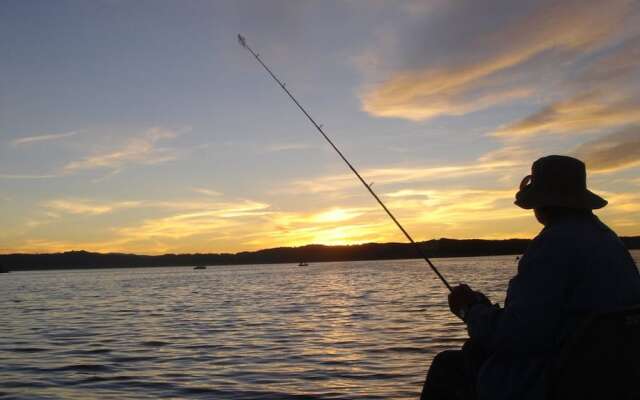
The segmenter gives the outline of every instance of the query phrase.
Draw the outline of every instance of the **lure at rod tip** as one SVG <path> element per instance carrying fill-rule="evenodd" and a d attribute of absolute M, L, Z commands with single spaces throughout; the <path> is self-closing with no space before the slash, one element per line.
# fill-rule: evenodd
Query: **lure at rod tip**
<path fill-rule="evenodd" d="M 373 183 L 369 184 L 366 182 L 355 168 L 348 160 L 323 130 L 323 126 L 318 124 L 291 93 L 286 87 L 284 83 L 279 80 L 270 69 L 248 45 L 244 36 L 238 33 L 237 37 L 239 44 L 253 55 L 254 57 L 285 92 L 300 110 L 305 115 L 318 131 L 337 153 L 368 191 L 374 198 L 401 231 L 404 235 L 415 248 L 418 253 L 427 263 L 432 270 L 446 287 L 450 292 L 453 289 L 444 277 L 426 255 L 422 249 L 413 239 L 396 218 L 372 189 Z"/>

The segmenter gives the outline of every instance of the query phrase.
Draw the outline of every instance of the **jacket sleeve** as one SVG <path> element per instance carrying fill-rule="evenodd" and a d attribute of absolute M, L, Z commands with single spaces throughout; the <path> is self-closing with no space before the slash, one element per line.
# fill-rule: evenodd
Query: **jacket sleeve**
<path fill-rule="evenodd" d="M 490 352 L 503 351 L 528 354 L 545 352 L 554 348 L 557 344 L 563 321 L 565 292 L 568 285 L 569 270 L 574 261 L 571 256 L 576 254 L 571 248 L 571 240 L 566 240 L 551 232 L 542 232 L 534 241 L 530 248 L 522 258 L 518 267 L 518 273 L 510 282 L 505 306 L 502 310 L 494 306 L 476 305 L 469 310 L 466 321 L 470 337 L 479 342 L 481 346 Z"/>

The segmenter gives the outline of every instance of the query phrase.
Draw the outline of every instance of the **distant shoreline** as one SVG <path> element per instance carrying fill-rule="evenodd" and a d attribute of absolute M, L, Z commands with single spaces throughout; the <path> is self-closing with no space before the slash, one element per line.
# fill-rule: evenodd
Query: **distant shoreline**
<path fill-rule="evenodd" d="M 145 267 L 190 266 L 204 265 L 210 266 L 284 263 L 352 261 L 407 259 L 420 258 L 413 246 L 407 243 L 368 243 L 366 244 L 333 246 L 317 245 L 309 245 L 298 247 L 284 247 L 235 253 L 213 253 L 146 255 L 115 253 L 95 253 L 83 251 L 71 251 L 62 253 L 40 254 L 10 254 L 0 255 L 0 265 L 11 271 L 38 270 L 83 269 Z M 449 239 L 443 238 L 418 243 L 426 254 L 432 258 L 513 255 L 522 254 L 530 243 L 530 239 L 485 240 L 481 239 Z M 621 237 L 628 249 L 640 249 L 640 236 Z"/>

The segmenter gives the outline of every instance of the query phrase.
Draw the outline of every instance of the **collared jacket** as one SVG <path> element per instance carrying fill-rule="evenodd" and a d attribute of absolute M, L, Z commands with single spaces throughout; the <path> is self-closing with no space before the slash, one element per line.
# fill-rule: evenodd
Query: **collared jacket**
<path fill-rule="evenodd" d="M 568 218 L 544 228 L 533 241 L 519 262 L 516 276 L 510 280 L 504 308 L 482 304 L 475 305 L 469 310 L 466 321 L 471 340 L 480 346 L 490 356 L 479 371 L 477 386 L 478 400 L 525 400 L 544 399 L 547 388 L 545 372 L 560 350 L 562 341 L 571 333 L 580 318 L 592 312 L 612 310 L 640 303 L 640 274 L 628 251 L 615 233 L 594 216 Z"/>

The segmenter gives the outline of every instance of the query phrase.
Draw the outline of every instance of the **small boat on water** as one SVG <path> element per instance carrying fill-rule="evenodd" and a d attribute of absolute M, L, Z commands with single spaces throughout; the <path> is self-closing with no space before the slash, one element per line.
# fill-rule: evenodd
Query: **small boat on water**
<path fill-rule="evenodd" d="M 205 266 L 197 266 L 192 269 L 197 270 L 204 270 L 208 268 Z"/>
<path fill-rule="evenodd" d="M 308 263 L 304 262 L 301 262 L 297 265 L 300 266 L 308 266 Z"/>

